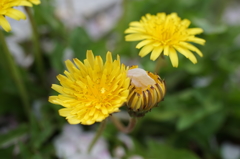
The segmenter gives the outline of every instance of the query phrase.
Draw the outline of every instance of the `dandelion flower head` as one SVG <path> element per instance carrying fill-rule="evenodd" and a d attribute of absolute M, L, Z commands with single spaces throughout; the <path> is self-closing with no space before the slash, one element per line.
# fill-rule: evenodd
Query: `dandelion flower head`
<path fill-rule="evenodd" d="M 59 112 L 60 116 L 66 117 L 66 118 L 70 124 L 76 124 L 80 123 L 86 125 L 90 125 L 96 122 L 101 122 L 111 114 L 118 111 L 122 104 L 126 102 L 129 92 L 128 88 L 131 80 L 127 76 L 127 69 L 124 65 L 120 63 L 120 57 L 118 56 L 116 60 L 112 61 L 112 56 L 110 52 L 107 53 L 106 58 L 105 64 L 100 56 L 94 57 L 92 51 L 87 51 L 87 57 L 83 63 L 77 59 L 73 59 L 75 65 L 69 60 L 66 61 L 66 65 L 68 70 L 64 72 L 65 76 L 63 75 L 58 75 L 57 78 L 60 82 L 61 86 L 53 83 L 52 88 L 53 89 L 61 94 L 57 96 L 50 96 L 49 101 L 54 104 L 62 105 L 64 108 L 60 109 Z"/>
<path fill-rule="evenodd" d="M 6 16 L 11 18 L 15 19 L 15 20 L 26 19 L 26 15 L 20 11 L 16 9 L 14 9 L 14 7 L 19 6 L 25 6 L 32 7 L 32 4 L 26 0 L 1 0 L 0 3 L 0 25 L 5 31 L 9 32 L 11 29 L 11 27 L 9 23 L 6 18 Z"/>
<path fill-rule="evenodd" d="M 131 66 L 128 72 L 128 76 L 131 80 L 131 83 L 129 89 L 129 94 L 127 103 L 128 109 L 130 116 L 137 117 L 141 117 L 145 115 L 145 113 L 146 113 L 156 106 L 159 102 L 163 100 L 166 93 L 166 90 L 165 81 L 161 79 L 158 75 L 152 73 L 144 70 L 140 68 L 137 67 L 139 66 Z"/>
<path fill-rule="evenodd" d="M 130 23 L 130 27 L 124 32 L 129 34 L 125 36 L 126 41 L 142 41 L 137 44 L 136 48 L 141 49 L 139 53 L 140 56 L 143 57 L 150 53 L 151 53 L 150 59 L 154 61 L 163 53 L 164 55 L 169 56 L 173 67 L 178 67 L 178 57 L 177 52 L 181 53 L 193 63 L 197 63 L 197 60 L 192 51 L 197 53 L 201 58 L 203 55 L 201 51 L 189 42 L 200 44 L 204 46 L 205 40 L 194 36 L 203 32 L 202 28 L 188 28 L 191 22 L 187 19 L 181 20 L 176 13 L 172 13 L 168 15 L 164 13 L 158 13 L 157 15 L 153 15 L 147 14 L 142 17 L 140 21 L 135 21 Z"/>

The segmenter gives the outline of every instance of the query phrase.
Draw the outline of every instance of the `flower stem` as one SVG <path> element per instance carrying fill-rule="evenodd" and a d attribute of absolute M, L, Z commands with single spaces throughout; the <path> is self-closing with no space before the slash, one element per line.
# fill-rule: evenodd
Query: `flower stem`
<path fill-rule="evenodd" d="M 39 34 L 37 29 L 37 25 L 36 24 L 32 13 L 30 8 L 28 7 L 24 7 L 26 11 L 29 18 L 32 30 L 33 40 L 34 47 L 34 51 L 36 62 L 37 71 L 40 77 L 42 83 L 45 84 L 44 72 L 43 61 L 41 51 L 40 43 L 39 38 Z"/>
<path fill-rule="evenodd" d="M 90 153 L 95 144 L 100 137 L 106 125 L 107 120 L 105 119 L 106 120 L 102 121 L 99 127 L 97 132 L 96 133 L 90 144 L 88 148 L 88 153 Z"/>
<path fill-rule="evenodd" d="M 157 74 L 159 73 L 160 69 L 164 64 L 163 65 L 164 58 L 162 54 L 158 59 L 156 64 L 154 72 Z"/>
<path fill-rule="evenodd" d="M 0 31 L 0 41 L 3 49 L 4 55 L 6 59 L 5 59 L 8 66 L 10 72 L 19 92 L 19 94 L 23 103 L 25 112 L 26 112 L 27 116 L 31 119 L 30 114 L 30 107 L 29 100 L 25 85 L 24 84 L 22 78 L 16 65 L 13 60 L 13 59 L 9 50 L 4 36 L 1 30 Z"/>
<path fill-rule="evenodd" d="M 112 115 L 111 117 L 110 115 L 110 117 L 112 121 L 118 129 L 122 132 L 126 133 L 130 133 L 134 128 L 137 122 L 137 118 L 133 117 L 130 118 L 129 122 L 127 127 L 126 127 L 122 124 L 120 120 Z"/>

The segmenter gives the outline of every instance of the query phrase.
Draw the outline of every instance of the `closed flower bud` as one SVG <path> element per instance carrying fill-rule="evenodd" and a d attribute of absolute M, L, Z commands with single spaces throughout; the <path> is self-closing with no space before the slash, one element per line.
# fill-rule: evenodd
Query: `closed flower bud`
<path fill-rule="evenodd" d="M 161 101 L 162 101 L 165 95 L 166 91 L 165 81 L 163 80 L 157 75 L 139 68 L 136 67 L 138 66 L 132 66 L 128 71 L 128 77 L 131 79 L 131 83 L 129 89 L 129 94 L 127 103 L 128 109 L 130 116 L 135 117 L 141 117 L 143 116 L 154 107 Z"/>

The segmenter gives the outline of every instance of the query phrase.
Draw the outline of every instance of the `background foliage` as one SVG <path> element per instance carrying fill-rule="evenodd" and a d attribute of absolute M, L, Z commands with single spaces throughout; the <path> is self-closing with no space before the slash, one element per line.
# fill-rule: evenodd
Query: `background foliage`
<path fill-rule="evenodd" d="M 111 51 L 114 55 L 119 54 L 123 62 L 129 65 L 138 64 L 146 70 L 153 71 L 156 63 L 149 60 L 149 56 L 143 58 L 139 58 L 135 42 L 125 42 L 123 33 L 131 21 L 138 20 L 147 13 L 155 14 L 159 12 L 171 13 L 176 12 L 180 17 L 192 20 L 191 27 L 200 27 L 204 29 L 204 33 L 198 36 L 206 40 L 205 46 L 197 46 L 203 52 L 204 58 L 198 58 L 198 63 L 194 65 L 187 59 L 180 55 L 180 64 L 179 68 L 173 68 L 167 56 L 158 73 L 167 82 L 167 94 L 163 103 L 140 119 L 136 129 L 130 135 L 137 147 L 133 150 L 127 150 L 126 158 L 133 154 L 138 154 L 147 159 L 155 158 L 170 159 L 219 159 L 223 158 L 221 150 L 225 142 L 240 146 L 240 68 L 239 64 L 240 58 L 240 24 L 232 25 L 222 18 L 226 9 L 232 1 L 220 0 L 167 0 L 123 0 L 123 15 L 113 29 L 97 40 L 93 40 L 87 33 L 83 27 L 67 28 L 65 24 L 57 18 L 54 13 L 55 3 L 50 0 L 42 0 L 42 4 L 34 7 L 34 16 L 39 30 L 41 42 L 50 40 L 54 47 L 50 52 L 41 45 L 44 58 L 45 80 L 43 84 L 36 72 L 35 62 L 28 68 L 19 67 L 30 97 L 32 117 L 38 119 L 32 124 L 26 116 L 19 96 L 10 74 L 2 53 L 0 53 L 0 123 L 1 127 L 0 146 L 1 158 L 34 158 L 39 159 L 56 158 L 55 152 L 52 142 L 55 136 L 59 134 L 66 121 L 58 115 L 59 106 L 48 103 L 48 96 L 56 93 L 50 89 L 52 83 L 57 83 L 55 76 L 65 70 L 63 59 L 65 48 L 73 49 L 74 55 L 82 61 L 85 57 L 86 50 L 92 50 L 96 54 L 104 56 L 107 51 Z M 115 137 L 118 131 L 111 122 L 108 122 L 104 135 L 110 145 L 110 151 L 119 144 Z M 20 42 L 27 54 L 33 50 L 31 39 Z M 91 126 L 85 126 L 84 130 L 96 130 L 98 123 Z M 113 44 L 110 48 L 109 42 Z M 11 33 L 5 36 L 12 36 Z"/>

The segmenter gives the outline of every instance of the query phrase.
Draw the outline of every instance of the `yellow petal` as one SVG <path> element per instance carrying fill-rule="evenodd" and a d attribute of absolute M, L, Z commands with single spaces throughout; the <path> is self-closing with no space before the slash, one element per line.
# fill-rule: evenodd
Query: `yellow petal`
<path fill-rule="evenodd" d="M 107 52 L 106 59 L 106 63 L 112 63 L 112 61 L 113 61 L 111 52 Z"/>
<path fill-rule="evenodd" d="M 129 25 L 133 27 L 142 27 L 142 24 L 140 22 L 136 21 L 132 22 L 129 24 Z"/>
<path fill-rule="evenodd" d="M 193 54 L 193 53 L 189 51 L 189 50 L 179 46 L 174 46 L 174 47 L 178 52 L 182 54 L 187 58 L 193 63 L 196 64 L 197 63 L 197 59 L 196 58 Z"/>
<path fill-rule="evenodd" d="M 169 54 L 169 46 L 164 46 L 164 55 L 168 56 Z"/>
<path fill-rule="evenodd" d="M 166 17 L 166 13 L 157 13 L 157 17 L 160 19 L 165 19 Z"/>
<path fill-rule="evenodd" d="M 193 53 L 187 50 L 185 51 L 187 51 L 189 55 L 188 59 L 193 63 L 196 64 L 197 62 L 197 60 Z"/>
<path fill-rule="evenodd" d="M 96 121 L 100 122 L 104 120 L 108 115 L 106 116 L 102 114 L 101 114 L 97 117 Z"/>
<path fill-rule="evenodd" d="M 151 40 L 142 40 L 144 41 L 139 42 L 136 47 L 137 48 L 139 49 L 144 46 L 147 45 L 153 41 Z"/>
<path fill-rule="evenodd" d="M 77 124 L 81 123 L 81 120 L 77 119 L 79 118 L 73 117 L 68 117 L 68 119 L 67 119 L 70 125 L 71 124 Z M 86 124 L 85 122 L 84 124 Z"/>
<path fill-rule="evenodd" d="M 76 58 L 73 59 L 75 64 L 76 64 L 80 71 L 81 72 L 84 74 L 87 74 L 87 69 L 85 65 L 79 60 Z"/>
<path fill-rule="evenodd" d="M 128 33 L 126 34 L 131 33 L 135 33 L 144 32 L 146 31 L 142 28 L 138 28 L 134 27 L 135 28 L 131 27 L 127 29 L 126 29 L 124 33 Z"/>
<path fill-rule="evenodd" d="M 59 115 L 65 117 L 69 116 L 70 114 L 71 116 L 71 110 L 68 108 L 63 108 L 59 110 Z"/>
<path fill-rule="evenodd" d="M 126 35 L 125 38 L 126 41 L 134 41 L 143 40 L 149 38 L 149 36 L 141 34 L 129 34 L 131 35 Z"/>
<path fill-rule="evenodd" d="M 8 9 L 7 13 L 5 15 L 16 20 L 25 19 L 26 19 L 26 18 L 25 14 L 18 10 L 14 9 L 10 8 L 12 9 Z"/>
<path fill-rule="evenodd" d="M 181 46 L 186 48 L 197 53 L 198 55 L 202 57 L 203 55 L 201 51 L 193 45 L 186 42 L 180 42 L 180 44 Z"/>
<path fill-rule="evenodd" d="M 184 50 L 186 49 L 182 49 L 184 48 L 176 45 L 172 46 L 180 53 L 182 54 L 187 58 L 189 57 L 189 53 L 188 55 L 187 52 Z"/>
<path fill-rule="evenodd" d="M 30 2 L 21 0 L 21 1 L 17 3 L 19 4 L 15 6 L 23 6 L 32 7 L 32 4 Z"/>
<path fill-rule="evenodd" d="M 174 67 L 178 67 L 178 56 L 175 49 L 171 47 L 169 49 L 169 57 L 173 66 Z"/>
<path fill-rule="evenodd" d="M 94 61 L 94 56 L 92 50 L 87 50 L 87 59 L 93 69 L 94 63 L 95 59 Z"/>
<path fill-rule="evenodd" d="M 50 96 L 48 100 L 50 102 L 54 104 L 58 104 L 60 103 L 56 100 L 58 100 L 58 96 Z"/>
<path fill-rule="evenodd" d="M 96 121 L 92 120 L 88 119 L 90 120 L 86 120 L 84 124 L 87 125 L 91 125 Z"/>
<path fill-rule="evenodd" d="M 69 60 L 66 60 L 65 63 L 67 68 L 70 73 L 74 73 L 74 71 L 75 73 L 74 68 L 76 69 L 75 65 Z"/>
<path fill-rule="evenodd" d="M 59 85 L 55 84 L 54 85 L 53 83 L 51 88 L 58 92 L 62 94 L 66 94 L 63 92 L 63 87 Z"/>
<path fill-rule="evenodd" d="M 1 25 L 3 29 L 7 32 L 9 32 L 11 29 L 11 27 L 9 23 L 5 18 L 5 16 L 4 18 L 1 14 L 0 17 L 0 27 Z"/>
<path fill-rule="evenodd" d="M 191 29 L 187 29 L 187 31 L 188 33 L 193 35 L 202 33 L 203 31 L 203 29 L 199 28 L 189 28 Z"/>
<path fill-rule="evenodd" d="M 151 45 L 147 45 L 145 46 L 140 50 L 139 55 L 139 56 L 143 57 L 147 55 L 149 53 L 151 53 L 149 52 L 153 50 L 153 46 Z"/>
<path fill-rule="evenodd" d="M 159 57 L 163 50 L 163 47 L 161 46 L 154 48 L 151 54 L 150 59 L 154 61 Z"/>
<path fill-rule="evenodd" d="M 197 43 L 203 45 L 205 44 L 205 40 L 203 39 L 192 36 L 188 38 L 187 37 L 187 41 Z"/>
<path fill-rule="evenodd" d="M 29 0 L 30 2 L 36 5 L 39 5 L 41 3 L 40 0 Z"/>
<path fill-rule="evenodd" d="M 186 26 L 184 27 L 189 27 L 189 26 L 191 23 L 189 20 L 185 19 L 181 22 L 182 24 L 182 25 Z"/>

